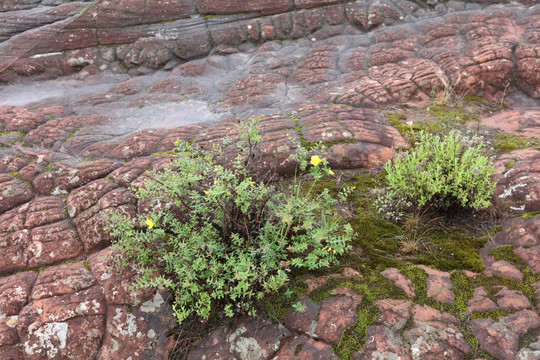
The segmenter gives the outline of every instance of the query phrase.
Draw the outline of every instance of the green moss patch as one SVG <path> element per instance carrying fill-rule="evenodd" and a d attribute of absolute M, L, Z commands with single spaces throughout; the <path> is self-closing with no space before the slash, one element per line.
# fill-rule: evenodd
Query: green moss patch
<path fill-rule="evenodd" d="M 367 334 L 367 329 L 380 314 L 379 308 L 373 304 L 378 300 L 391 298 L 407 300 L 407 296 L 404 291 L 396 287 L 392 282 L 385 278 L 379 273 L 364 265 L 357 268 L 364 276 L 361 278 L 353 278 L 337 277 L 331 278 L 322 286 L 312 292 L 309 296 L 314 302 L 320 303 L 325 299 L 331 296 L 332 291 L 339 287 L 346 287 L 363 296 L 362 300 L 358 305 L 356 309 L 358 317 L 356 323 L 344 331 L 339 343 L 333 346 L 334 353 L 341 359 L 350 359 L 352 354 L 364 347 Z"/>
<path fill-rule="evenodd" d="M 65 143 L 74 137 L 82 128 L 78 128 L 78 129 L 68 135 L 69 136 L 65 138 L 62 143 Z"/>
<path fill-rule="evenodd" d="M 491 318 L 496 320 L 501 316 L 505 316 L 511 313 L 505 310 L 481 311 L 466 315 L 468 302 L 473 298 L 475 289 L 481 287 L 485 290 L 489 299 L 496 303 L 500 297 L 496 294 L 504 287 L 513 290 L 522 292 L 529 300 L 534 307 L 538 302 L 534 290 L 529 283 L 535 279 L 533 277 L 523 281 L 504 277 L 496 275 L 490 277 L 480 274 L 474 277 L 469 277 L 461 272 L 456 271 L 451 274 L 450 278 L 453 284 L 455 313 L 463 322 L 467 319 Z M 518 265 L 520 261 L 514 258 L 515 254 L 511 253 L 512 246 L 504 246 L 496 249 L 490 253 L 497 260 L 501 260 L 504 256 L 504 259 Z M 506 254 L 510 249 L 511 255 Z M 507 255 L 501 256 L 502 252 Z M 519 266 L 523 268 L 523 263 Z"/>
<path fill-rule="evenodd" d="M 521 219 L 526 220 L 527 220 L 531 218 L 538 214 L 540 214 L 540 211 L 530 211 L 532 212 L 528 212 L 520 216 Z"/>
<path fill-rule="evenodd" d="M 399 255 L 400 239 L 407 238 L 407 230 L 401 226 L 388 221 L 381 220 L 374 216 L 367 216 L 363 215 L 349 220 L 356 233 L 352 245 L 363 250 L 361 259 L 368 263 L 373 269 L 382 270 L 388 267 L 399 267 L 406 263 L 421 264 L 444 271 L 467 269 L 478 273 L 485 269 L 478 251 L 483 248 L 489 237 L 474 237 L 465 235 L 462 231 L 437 229 L 428 232 L 423 239 L 419 239 L 418 251 L 412 256 Z"/>
<path fill-rule="evenodd" d="M 416 125 L 411 126 L 405 123 L 405 120 L 407 120 L 407 116 L 405 112 L 399 111 L 397 112 L 392 112 L 384 114 L 389 123 L 393 126 L 399 131 L 402 136 L 405 136 L 407 132 L 412 130 L 417 131 L 421 129 Z"/>
<path fill-rule="evenodd" d="M 344 256 L 342 262 L 344 266 L 356 267 L 361 264 L 368 265 L 371 269 L 381 271 L 389 267 L 402 267 L 408 264 L 422 264 L 440 270 L 446 271 L 467 269 L 478 273 L 485 269 L 478 251 L 483 248 L 490 237 L 487 233 L 482 236 L 472 236 L 465 230 L 456 230 L 443 228 L 434 223 L 427 225 L 419 225 L 419 229 L 410 230 L 406 226 L 382 219 L 372 210 L 372 203 L 385 184 L 385 171 L 366 170 L 365 171 L 345 172 L 336 176 L 327 176 L 313 186 L 312 192 L 317 193 L 327 188 L 332 196 L 336 196 L 341 189 L 346 186 L 354 186 L 355 189 L 349 198 L 350 206 L 347 210 L 352 216 L 347 220 L 356 232 L 352 242 L 353 250 Z M 400 249 L 400 241 L 410 239 L 418 239 L 418 250 L 412 254 L 401 254 Z M 311 187 L 311 183 L 305 182 L 305 190 Z"/>
<path fill-rule="evenodd" d="M 475 312 L 469 315 L 469 318 L 474 320 L 475 319 L 479 319 L 490 318 L 495 321 L 497 322 L 501 316 L 507 316 L 515 312 L 516 311 L 510 311 L 502 309 L 496 309 L 494 310 L 487 310 Z"/>
<path fill-rule="evenodd" d="M 157 152 L 150 154 L 150 156 L 167 155 L 175 155 L 177 154 L 173 151 L 160 151 L 162 152 Z"/>
<path fill-rule="evenodd" d="M 444 124 L 454 125 L 457 124 L 464 124 L 471 121 L 478 122 L 480 121 L 479 117 L 466 108 L 463 104 L 449 104 L 434 102 L 425 107 L 424 109 L 430 118 L 437 120 Z"/>
<path fill-rule="evenodd" d="M 498 133 L 494 141 L 494 149 L 500 152 L 507 153 L 516 150 L 528 148 L 540 148 L 540 139 L 536 138 L 529 138 L 522 136 L 512 134 L 508 133 Z"/>
<path fill-rule="evenodd" d="M 488 354 L 482 349 L 481 349 L 477 339 L 469 328 L 465 326 L 461 325 L 457 325 L 457 327 L 460 331 L 463 336 L 463 340 L 469 345 L 472 351 L 470 355 L 469 354 L 469 359 L 477 359 L 494 360 L 494 358 Z"/>
<path fill-rule="evenodd" d="M 482 103 L 487 101 L 487 99 L 483 97 L 476 96 L 472 95 L 474 96 L 467 96 L 463 97 L 463 100 L 470 102 L 473 102 Z"/>
<path fill-rule="evenodd" d="M 294 356 L 298 356 L 298 354 L 302 351 L 303 347 L 303 344 L 299 344 L 295 347 Z"/>
<path fill-rule="evenodd" d="M 433 232 L 429 238 L 430 242 L 424 254 L 411 259 L 413 263 L 426 265 L 430 267 L 445 271 L 465 269 L 475 272 L 482 272 L 485 268 L 479 254 L 480 249 L 484 247 L 488 240 L 487 237 L 476 237 L 468 236 L 459 231 L 444 231 L 439 229 Z"/>
<path fill-rule="evenodd" d="M 91 272 L 92 272 L 91 265 L 88 261 L 84 261 L 83 264 L 84 268 Z"/>
<path fill-rule="evenodd" d="M 540 328 L 535 328 L 537 329 L 533 329 L 526 333 L 521 335 L 519 339 L 519 349 L 525 348 L 529 347 L 532 343 L 535 343 L 539 341 L 540 335 Z"/>
<path fill-rule="evenodd" d="M 333 350 L 339 359 L 350 359 L 353 354 L 365 346 L 365 343 L 367 335 L 367 329 L 380 314 L 379 310 L 376 305 L 363 304 L 361 303 L 357 308 L 357 312 L 358 320 L 354 325 L 344 331 L 339 343 L 333 346 Z"/>
<path fill-rule="evenodd" d="M 13 176 L 15 178 L 19 181 L 23 183 L 28 185 L 31 188 L 33 188 L 33 184 L 29 181 L 25 180 L 21 178 L 18 172 L 10 172 L 9 175 Z"/>
<path fill-rule="evenodd" d="M 472 279 L 461 272 L 455 271 L 451 273 L 450 278 L 453 284 L 454 301 L 454 305 L 456 309 L 458 317 L 462 320 L 464 320 L 466 316 L 465 314 L 468 308 L 468 302 L 473 298 L 474 294 L 475 286 Z"/>
<path fill-rule="evenodd" d="M 512 160 L 509 160 L 504 163 L 505 168 L 508 170 L 512 168 L 514 165 L 515 167 L 516 162 Z"/>
<path fill-rule="evenodd" d="M 422 107 L 414 107 L 400 106 L 401 109 L 397 111 L 393 110 L 384 114 L 389 123 L 393 126 L 404 136 L 411 132 L 417 132 L 421 130 L 438 134 L 445 133 L 453 129 L 463 129 L 464 125 L 470 123 L 480 124 L 480 119 L 479 114 L 489 111 L 497 110 L 499 107 L 483 98 L 474 96 L 467 96 L 460 99 L 452 99 L 434 100 L 426 106 Z M 411 119 L 413 123 L 405 121 Z"/>

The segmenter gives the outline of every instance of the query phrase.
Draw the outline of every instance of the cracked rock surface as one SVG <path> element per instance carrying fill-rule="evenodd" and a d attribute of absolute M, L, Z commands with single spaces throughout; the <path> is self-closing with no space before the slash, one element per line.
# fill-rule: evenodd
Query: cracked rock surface
<path fill-rule="evenodd" d="M 0 0 L 0 215 L 0 359 L 167 359 L 175 341 L 164 334 L 176 323 L 165 291 L 131 291 L 136 269 L 114 270 L 109 259 L 111 238 L 103 229 L 107 209 L 117 209 L 132 215 L 143 208 L 128 187 L 141 185 L 147 170 L 160 168 L 174 157 L 169 153 L 177 139 L 191 141 L 207 148 L 222 143 L 226 154 L 232 154 L 238 120 L 261 114 L 263 166 L 285 174 L 293 168 L 287 159 L 294 145 L 291 139 L 327 145 L 323 155 L 334 169 L 374 168 L 392 157 L 405 140 L 380 109 L 401 105 L 426 106 L 442 88 L 492 100 L 506 99 L 509 109 L 480 117 L 481 124 L 491 130 L 537 140 L 540 133 L 540 6 L 533 0 L 511 1 L 484 0 L 474 1 L 343 0 L 215 1 L 203 0 L 139 1 Z M 413 279 L 400 269 L 390 267 L 380 273 L 380 281 L 395 287 L 393 294 L 374 302 L 345 280 L 321 298 L 319 288 L 332 278 L 360 279 L 369 275 L 353 269 L 313 282 L 299 300 L 307 309 L 302 313 L 290 311 L 278 322 L 262 317 L 241 317 L 214 330 L 190 352 L 189 359 L 337 359 L 345 353 L 352 359 L 465 359 L 483 356 L 498 359 L 540 359 L 540 153 L 537 145 L 499 155 L 496 160 L 496 204 L 518 216 L 505 219 L 502 228 L 480 253 L 486 269 L 480 274 L 458 272 L 473 285 L 464 301 L 457 274 L 422 266 L 414 267 L 424 277 Z M 491 251 L 502 247 L 508 256 L 502 258 Z M 344 350 L 346 341 L 363 345 Z M 359 341 L 352 334 L 360 328 L 363 334 Z"/>

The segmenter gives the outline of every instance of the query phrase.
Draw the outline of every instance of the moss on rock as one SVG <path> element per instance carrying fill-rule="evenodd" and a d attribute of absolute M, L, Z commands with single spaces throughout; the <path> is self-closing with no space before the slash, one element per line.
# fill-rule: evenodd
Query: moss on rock
<path fill-rule="evenodd" d="M 503 153 L 507 153 L 516 150 L 528 148 L 540 148 L 540 139 L 536 138 L 529 138 L 522 136 L 512 134 L 508 133 L 498 133 L 494 141 L 493 145 L 496 150 Z"/>

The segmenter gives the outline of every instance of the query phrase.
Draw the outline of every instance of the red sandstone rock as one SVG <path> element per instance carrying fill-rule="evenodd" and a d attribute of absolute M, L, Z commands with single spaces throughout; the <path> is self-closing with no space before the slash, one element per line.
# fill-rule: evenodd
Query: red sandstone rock
<path fill-rule="evenodd" d="M 427 267 L 422 265 L 421 267 L 429 276 L 426 281 L 427 289 L 427 296 L 431 297 L 439 301 L 449 304 L 453 304 L 454 300 L 454 295 L 452 291 L 453 284 L 451 282 L 449 278 L 449 273 L 431 269 Z"/>
<path fill-rule="evenodd" d="M 451 323 L 455 324 L 459 323 L 458 319 L 454 316 L 448 313 L 442 312 L 433 308 L 426 306 L 415 305 L 414 310 L 414 319 L 415 323 L 429 322 L 434 321 Z"/>
<path fill-rule="evenodd" d="M 540 341 L 535 343 L 534 343 L 529 346 L 533 349 L 523 349 L 518 352 L 516 356 L 518 359 L 529 360 L 534 360 L 538 358 L 540 358 Z"/>
<path fill-rule="evenodd" d="M 508 310 L 519 310 L 526 309 L 531 307 L 529 300 L 525 297 L 521 291 L 517 291 L 505 289 L 502 289 L 495 295 L 501 297 L 497 299 L 497 303 L 500 308 Z"/>
<path fill-rule="evenodd" d="M 470 354 L 471 349 L 464 340 L 462 334 L 456 326 L 458 320 L 452 315 L 424 306 L 415 305 L 414 312 L 414 322 L 415 326 L 411 329 L 406 331 L 403 336 L 411 346 L 411 353 L 414 358 L 436 358 L 442 356 L 452 359 L 461 359 L 466 357 Z"/>
<path fill-rule="evenodd" d="M 537 297 L 540 293 L 540 281 L 538 281 L 533 284 L 532 283 L 533 289 L 534 289 L 536 294 L 537 294 Z"/>
<path fill-rule="evenodd" d="M 540 319 L 537 314 L 529 310 L 523 310 L 513 314 L 499 318 L 497 322 L 489 318 L 485 319 L 479 319 L 471 321 L 471 328 L 474 334 L 479 341 L 480 346 L 489 354 L 498 359 L 505 360 L 510 360 L 515 358 L 517 352 L 519 336 L 525 333 L 529 330 L 540 326 Z"/>
<path fill-rule="evenodd" d="M 362 297 L 357 295 L 353 291 L 348 294 L 341 296 L 337 296 L 326 299 L 321 303 L 321 307 L 319 312 L 319 316 L 315 333 L 320 339 L 330 343 L 338 343 L 344 330 L 352 325 L 356 322 L 357 316 L 355 309 Z"/>
<path fill-rule="evenodd" d="M 121 159 L 131 159 L 135 157 L 147 156 L 157 151 L 159 143 L 161 139 L 153 130 L 144 130 L 132 135 L 125 139 L 112 151 L 112 155 L 116 158 Z"/>
<path fill-rule="evenodd" d="M 10 109 L 7 113 L 5 112 L 0 115 L 0 119 L 4 121 L 8 130 L 11 131 L 18 131 L 27 132 L 37 127 L 45 121 L 46 117 L 40 114 L 35 113 L 23 107 Z"/>
<path fill-rule="evenodd" d="M 67 199 L 67 210 L 70 218 L 74 218 L 82 212 L 97 204 L 97 203 L 104 195 L 113 190 L 118 188 L 117 184 L 104 180 L 96 180 L 71 192 Z"/>
<path fill-rule="evenodd" d="M 23 258 L 27 259 L 27 267 L 34 267 L 52 264 L 60 261 L 69 260 L 78 257 L 81 253 L 83 249 L 73 225 L 68 219 L 64 221 L 35 228 L 31 230 L 31 243 L 25 244 Z"/>
<path fill-rule="evenodd" d="M 27 162 L 19 158 L 9 155 L 5 155 L 0 158 L 0 172 L 2 173 L 6 173 L 17 172 L 21 169 L 27 165 Z"/>
<path fill-rule="evenodd" d="M 104 177 L 111 172 L 121 166 L 121 162 L 105 159 L 96 160 L 76 163 L 72 161 L 60 162 L 54 164 L 50 171 L 43 173 L 34 179 L 34 184 L 39 194 L 49 195 L 51 194 L 55 195 L 66 194 L 67 191 L 95 180 Z"/>
<path fill-rule="evenodd" d="M 8 317 L 10 318 L 0 316 L 0 355 L 2 359 L 15 360 L 22 359 L 22 354 L 20 349 L 17 345 L 19 342 L 19 337 L 16 330 L 16 325 L 18 317 L 16 316 Z"/>
<path fill-rule="evenodd" d="M 86 358 L 90 358 L 96 355 L 104 332 L 106 305 L 101 290 L 95 286 L 84 290 L 66 295 L 55 296 L 32 301 L 20 312 L 17 328 L 23 347 L 23 351 L 26 358 L 37 359 L 44 356 L 53 357 L 57 355 L 64 357 L 77 355 Z"/>
<path fill-rule="evenodd" d="M 312 278 L 305 281 L 307 286 L 308 286 L 307 293 L 308 294 L 324 285 L 328 280 L 328 279 L 339 276 L 338 274 L 332 274 L 324 276 Z"/>
<path fill-rule="evenodd" d="M 136 179 L 140 176 L 144 174 L 145 171 L 151 169 L 155 162 L 155 158 L 151 157 L 147 157 L 141 158 L 134 159 L 126 163 L 121 167 L 111 173 L 109 176 L 112 179 L 121 186 L 127 187 L 130 186 L 131 182 Z"/>
<path fill-rule="evenodd" d="M 540 67 L 540 52 L 533 46 L 528 44 L 519 46 L 516 50 L 517 66 L 518 76 L 520 81 L 519 86 L 530 96 L 536 98 L 540 98 L 540 78 L 538 74 Z"/>
<path fill-rule="evenodd" d="M 386 299 L 375 302 L 375 305 L 380 309 L 381 313 L 374 322 L 374 324 L 384 325 L 385 326 L 396 330 L 400 330 L 405 324 L 409 318 L 410 315 L 409 310 L 411 303 L 410 301 L 389 299 Z"/>
<path fill-rule="evenodd" d="M 120 28 L 126 26 L 148 23 L 148 24 L 175 19 L 188 17 L 194 13 L 194 7 L 191 1 L 180 0 L 173 3 L 162 0 L 157 0 L 150 6 L 146 6 L 144 2 L 137 0 L 121 0 L 114 2 L 98 2 L 87 10 L 88 14 L 84 20 L 89 21 L 94 17 L 98 28 Z"/>
<path fill-rule="evenodd" d="M 152 38 L 142 38 L 137 40 L 131 45 L 126 45 L 123 53 L 120 47 L 117 53 L 117 57 L 129 68 L 136 66 L 146 66 L 152 69 L 157 69 L 163 67 L 166 63 L 174 58 L 169 50 L 168 50 L 168 43 L 160 39 Z M 122 91 L 133 92 L 135 88 L 129 89 L 124 88 L 118 90 Z"/>
<path fill-rule="evenodd" d="M 376 107 L 389 105 L 394 103 L 394 99 L 387 91 L 382 84 L 374 80 L 370 79 L 366 76 L 362 76 L 361 78 L 347 85 L 347 87 L 338 95 L 329 96 L 328 101 L 359 107 L 376 108 Z"/>
<path fill-rule="evenodd" d="M 415 287 L 411 280 L 407 278 L 400 273 L 398 269 L 394 268 L 390 268 L 381 272 L 382 275 L 393 282 L 395 285 L 401 289 L 412 299 L 415 295 Z"/>
<path fill-rule="evenodd" d="M 99 117 L 86 117 L 84 118 L 76 116 L 69 117 L 50 120 L 34 129 L 29 131 L 25 137 L 25 141 L 31 144 L 38 145 L 45 148 L 51 148 L 58 149 L 61 143 L 71 136 L 84 124 L 88 125 L 97 124 L 103 120 Z"/>
<path fill-rule="evenodd" d="M 331 346 L 321 341 L 317 341 L 302 335 L 292 337 L 286 340 L 279 351 L 275 355 L 272 359 L 275 360 L 313 360 L 318 359 L 337 360 L 338 358 L 333 352 Z"/>
<path fill-rule="evenodd" d="M 275 74 L 271 74 L 267 75 L 252 75 L 238 80 L 224 92 L 224 103 L 219 106 L 223 109 L 227 109 L 231 107 L 248 104 L 256 106 L 260 108 L 274 104 L 278 100 L 271 97 L 271 95 L 279 90 L 285 90 L 282 84 L 284 79 L 282 76 Z"/>
<path fill-rule="evenodd" d="M 400 333 L 410 317 L 410 311 L 411 302 L 407 301 L 390 299 L 376 301 L 375 305 L 379 308 L 381 312 L 380 316 L 375 319 L 374 323 L 367 328 L 366 347 L 358 352 L 353 354 L 352 359 L 356 360 L 365 359 L 370 359 L 379 355 L 387 358 L 398 357 L 409 360 L 412 359 L 410 349 L 404 341 Z"/>
<path fill-rule="evenodd" d="M 494 310 L 497 309 L 497 305 L 493 301 L 487 297 L 487 293 L 484 288 L 480 287 L 475 289 L 474 293 L 474 297 L 468 302 L 468 308 L 466 314 L 469 314 L 478 311 Z"/>
<path fill-rule="evenodd" d="M 222 326 L 213 331 L 199 344 L 191 351 L 188 357 L 189 360 L 208 359 L 258 359 L 263 360 L 272 358 L 276 352 L 281 346 L 283 341 L 291 335 L 290 331 L 280 325 L 273 324 L 269 321 L 252 317 L 241 317 L 227 328 Z"/>
<path fill-rule="evenodd" d="M 514 252 L 524 260 L 526 264 L 530 267 L 533 272 L 538 273 L 540 272 L 540 245 L 536 245 L 538 246 L 524 248 L 524 247 L 517 248 Z"/>
<path fill-rule="evenodd" d="M 345 267 L 343 270 L 343 276 L 353 278 L 361 278 L 363 277 L 361 273 L 356 270 L 349 267 Z"/>
<path fill-rule="evenodd" d="M 29 229 L 63 220 L 66 218 L 63 201 L 57 197 L 37 197 L 31 201 L 5 213 L 0 216 L 0 232 L 10 232 L 25 229 Z"/>
<path fill-rule="evenodd" d="M 24 272 L 2 278 L 0 278 L 0 317 L 13 315 L 17 315 L 27 303 L 29 298 L 32 287 L 37 277 L 35 273 L 30 271 L 31 272 Z M 0 344 L 4 344 L 2 341 Z"/>
<path fill-rule="evenodd" d="M 0 242 L 1 246 L 0 257 L 0 272 L 3 273 L 26 269 L 27 267 L 27 260 L 24 254 L 25 247 L 30 243 L 31 239 L 29 232 L 27 231 L 20 231 L 12 233 L 0 233 Z"/>
<path fill-rule="evenodd" d="M 221 96 L 222 108 L 242 112 L 243 105 L 268 114 L 279 108 L 284 112 L 264 116 L 261 126 L 265 132 L 261 147 L 266 163 L 285 169 L 293 165 L 284 161 L 293 147 L 286 134 L 297 137 L 296 127 L 307 140 L 334 143 L 325 155 L 334 167 L 367 167 L 391 157 L 402 138 L 374 112 L 342 105 L 327 107 L 332 102 L 374 107 L 386 104 L 427 101 L 433 92 L 450 85 L 474 95 L 497 96 L 515 73 L 517 86 L 532 97 L 538 97 L 538 77 L 534 70 L 539 56 L 533 45 L 539 41 L 537 19 L 540 9 L 498 6 L 486 10 L 459 2 L 437 6 L 432 14 L 418 10 L 418 5 L 404 0 L 325 6 L 340 0 L 289 0 L 276 3 L 238 4 L 254 12 L 248 15 L 206 19 L 187 19 L 197 11 L 192 1 L 156 1 L 150 8 L 138 0 L 96 1 L 80 15 L 82 3 L 44 0 L 35 12 L 24 12 L 25 25 L 9 13 L 0 13 L 0 18 L 20 29 L 32 22 L 66 18 L 63 22 L 30 31 L 5 44 L 0 53 L 0 79 L 12 79 L 14 74 L 30 74 L 42 71 L 48 76 L 73 71 L 91 63 L 80 76 L 120 61 L 140 74 L 154 67 L 173 66 L 179 61 L 208 54 L 213 45 L 218 45 L 217 54 L 235 53 L 180 66 L 168 79 L 155 84 L 143 77 L 124 82 L 105 93 L 81 96 L 84 102 L 57 100 L 68 107 L 0 107 L 0 131 L 26 131 L 25 142 L 34 147 L 14 146 L 8 142 L 24 135 L 16 133 L 2 135 L 0 171 L 25 194 L 0 203 L 0 274 L 72 259 L 98 250 L 110 241 L 103 229 L 103 210 L 111 208 L 134 214 L 137 203 L 125 186 L 140 186 L 147 168 L 159 168 L 173 156 L 137 157 L 172 149 L 175 139 L 191 140 L 204 146 L 221 142 L 227 133 L 236 140 L 235 118 L 207 127 L 203 125 L 135 133 L 110 130 L 102 118 L 79 116 L 78 106 L 134 107 L 179 101 L 179 92 L 207 102 Z M 165 358 L 172 342 L 161 335 L 172 318 L 163 294 L 133 293 L 128 289 L 134 271 L 115 272 L 102 256 L 105 250 L 88 259 L 91 272 L 81 262 L 46 268 L 37 278 L 30 272 L 0 278 L 0 358 L 75 357 Z M 368 328 L 367 346 L 352 358 L 466 357 L 469 350 L 463 343 L 455 318 L 427 307 L 412 307 L 408 301 L 384 300 L 377 303 L 382 315 Z M 253 324 L 239 323 L 237 328 L 210 339 L 218 341 L 196 349 L 192 358 L 242 358 L 246 340 L 267 357 L 292 358 L 300 345 L 299 358 L 335 358 L 328 344 L 302 336 L 282 341 L 280 327 L 264 322 L 260 333 Z M 521 211 L 537 210 L 536 152 L 527 150 L 500 157 L 498 198 L 510 190 L 511 205 Z M 510 219 L 493 242 L 516 245 L 515 253 L 538 273 L 538 215 L 528 220 Z M 518 335 L 526 331 L 520 322 L 501 319 L 495 324 L 476 323 L 480 344 L 496 346 L 493 355 L 510 343 L 511 357 L 535 358 L 539 348 L 534 344 L 519 350 L 512 341 L 497 338 L 499 329 L 516 330 Z M 495 127 L 536 132 L 535 110 L 523 108 L 490 119 Z M 428 278 L 428 294 L 451 304 L 451 287 L 441 274 Z M 502 289 L 497 303 L 504 308 L 519 310 L 531 306 L 520 292 Z M 340 25 L 348 20 L 364 30 L 383 24 L 390 25 L 410 13 L 426 19 L 410 20 L 411 24 L 382 27 L 366 36 L 350 26 L 321 29 L 324 23 Z M 75 304 L 98 299 L 108 311 L 71 317 Z M 524 275 L 505 261 L 487 265 L 486 275 L 497 274 L 520 279 Z M 490 310 L 495 305 L 478 288 L 468 311 Z M 246 42 L 306 37 L 297 43 L 268 43 L 253 52 Z M 273 11 L 284 4 L 305 10 L 260 18 L 258 12 Z M 17 0 L 4 4 L 0 1 L 0 10 L 34 7 L 33 0 Z M 348 311 L 354 310 L 358 298 L 341 288 L 332 299 L 353 299 Z M 65 49 L 97 45 L 97 41 L 112 46 L 71 51 Z M 74 156 L 95 156 L 98 160 L 81 164 Z M 503 166 L 517 155 L 521 157 L 509 172 Z M 29 58 L 38 53 L 57 50 L 65 53 Z M 401 335 L 412 310 L 415 322 Z M 127 163 L 105 160 L 107 156 L 133 160 Z M 520 311 L 518 318 L 537 320 L 533 315 Z M 429 18 L 446 12 L 445 6 L 461 12 Z M 40 318 L 39 311 L 66 321 Z M 10 307 L 12 315 L 3 318 L 2 306 Z M 251 333 L 265 334 L 253 342 Z M 109 175 L 117 184 L 100 179 Z"/>
<path fill-rule="evenodd" d="M 489 276 L 492 275 L 498 275 L 515 279 L 521 280 L 523 277 L 523 275 L 516 267 L 504 260 L 500 260 L 495 262 L 492 264 L 486 267 L 485 274 Z"/>
<path fill-rule="evenodd" d="M 540 151 L 532 149 L 526 149 L 524 150 L 517 150 L 508 154 L 504 154 L 495 162 L 496 170 L 497 187 L 495 191 L 495 200 L 513 211 L 517 213 L 531 211 L 540 208 Z M 515 165 L 511 169 L 507 170 L 504 166 L 505 161 L 514 161 Z"/>
<path fill-rule="evenodd" d="M 372 66 L 380 66 L 389 63 L 396 63 L 404 59 L 411 57 L 410 52 L 399 49 L 391 48 L 393 47 L 389 47 L 374 51 L 369 61 Z"/>
<path fill-rule="evenodd" d="M 25 181 L 32 182 L 35 177 L 42 172 L 43 168 L 39 166 L 34 164 L 30 164 L 20 169 L 18 174 L 21 179 Z"/>
<path fill-rule="evenodd" d="M 288 329 L 302 333 L 306 333 L 309 335 L 313 335 L 315 330 L 317 326 L 317 320 L 320 308 L 320 306 L 312 301 L 308 298 L 303 298 L 298 301 L 306 308 L 303 312 L 297 311 L 293 308 L 286 313 L 282 320 L 283 323 Z"/>
<path fill-rule="evenodd" d="M 285 0 L 273 1 L 265 0 L 249 3 L 235 1 L 217 0 L 195 0 L 198 10 L 203 14 L 222 14 L 246 12 L 261 12 L 266 14 L 271 13 L 277 13 L 293 10 L 293 0 Z"/>
<path fill-rule="evenodd" d="M 506 132 L 527 137 L 540 137 L 540 128 L 538 125 L 538 119 L 540 115 L 538 110 L 534 108 L 523 108 L 511 109 L 499 112 L 491 116 L 482 119 L 481 123 L 487 127 L 500 130 Z"/>
<path fill-rule="evenodd" d="M 114 251 L 109 247 L 90 256 L 88 260 L 91 270 L 98 282 L 103 289 L 104 295 L 108 304 L 115 305 L 125 305 L 136 306 L 153 299 L 154 295 L 151 289 L 145 290 L 139 290 L 135 291 L 129 288 L 136 279 L 136 274 L 135 270 L 129 267 L 121 270 L 117 269 L 113 266 L 112 256 L 114 255 Z M 164 302 L 163 297 L 160 302 Z M 155 296 L 161 296 L 159 293 Z"/>
<path fill-rule="evenodd" d="M 34 285 L 31 296 L 31 300 L 37 300 L 54 296 L 70 294 L 86 289 L 97 284 L 96 280 L 91 272 L 85 268 L 82 262 L 76 262 L 78 263 L 67 264 L 49 268 L 40 273 Z"/>
<path fill-rule="evenodd" d="M 321 6 L 338 3 L 342 3 L 347 2 L 344 0 L 294 0 L 294 3 L 297 8 L 308 8 Z"/>
<path fill-rule="evenodd" d="M 0 174 L 0 214 L 4 212 L 28 201 L 33 198 L 34 195 L 31 187 L 26 183 L 22 182 L 13 176 L 6 174 Z"/>
<path fill-rule="evenodd" d="M 533 253 L 535 250 L 535 246 L 539 244 L 540 234 L 540 215 L 536 215 L 528 219 L 523 219 L 519 217 L 511 218 L 504 222 L 504 230 L 497 233 L 493 239 L 495 244 L 514 245 L 518 248 L 517 250 L 525 256 L 527 253 L 526 249 L 532 249 Z M 530 262 L 530 266 L 534 267 L 537 265 Z"/>
<path fill-rule="evenodd" d="M 126 188 L 119 188 L 110 191 L 98 200 L 96 204 L 80 213 L 73 220 L 79 233 L 80 238 L 87 253 L 90 253 L 101 249 L 112 242 L 112 238 L 105 228 L 105 224 L 107 217 L 106 209 L 114 209 L 129 216 L 133 216 L 136 210 L 136 200 L 134 194 Z"/>
<path fill-rule="evenodd" d="M 164 333 L 175 324 L 171 314 L 171 310 L 167 303 L 163 306 L 163 301 L 151 308 L 153 311 L 143 311 L 143 307 L 134 309 L 133 311 L 128 310 L 125 306 L 117 306 L 109 305 L 107 312 L 107 332 L 103 341 L 98 357 L 103 359 L 116 358 L 129 358 L 136 359 L 159 358 L 166 359 L 174 344 L 174 338 L 165 338 Z"/>

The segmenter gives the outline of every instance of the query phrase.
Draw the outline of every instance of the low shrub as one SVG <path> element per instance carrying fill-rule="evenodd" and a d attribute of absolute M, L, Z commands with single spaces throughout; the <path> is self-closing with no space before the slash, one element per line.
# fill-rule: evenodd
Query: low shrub
<path fill-rule="evenodd" d="M 253 178 L 255 156 L 260 139 L 257 122 L 250 122 L 239 125 L 240 139 L 237 146 L 238 154 L 230 167 L 223 166 L 225 160 L 219 150 L 205 151 L 186 143 L 176 142 L 175 152 L 179 157 L 160 171 L 150 171 L 144 185 L 134 191 L 140 201 L 151 201 L 152 205 L 148 213 L 131 218 L 117 212 L 111 213 L 108 229 L 116 239 L 115 246 L 118 251 L 118 265 L 138 264 L 140 276 L 134 287 L 165 287 L 174 295 L 173 308 L 179 323 L 193 315 L 206 319 L 217 312 L 230 316 L 241 312 L 254 313 L 253 302 L 281 288 L 289 279 L 288 272 L 294 268 L 320 269 L 334 263 L 349 247 L 353 229 L 335 214 L 336 199 L 326 191 L 315 195 L 312 191 L 303 192 L 300 177 L 296 177 L 289 186 L 279 188 L 262 179 Z M 324 158 L 310 154 L 300 146 L 295 158 L 301 171 L 308 169 L 314 183 L 325 174 L 333 174 Z"/>
<path fill-rule="evenodd" d="M 415 141 L 410 150 L 399 154 L 385 164 L 384 168 L 387 173 L 388 188 L 385 194 L 378 198 L 377 205 L 380 212 L 387 212 L 394 218 L 402 216 L 402 211 L 413 208 L 432 208 L 436 210 L 447 210 L 451 208 L 461 208 L 479 210 L 489 207 L 496 183 L 492 180 L 492 175 L 495 169 L 491 161 L 485 154 L 482 139 L 478 137 L 465 135 L 455 130 L 444 136 L 419 131 L 415 136 Z"/>

